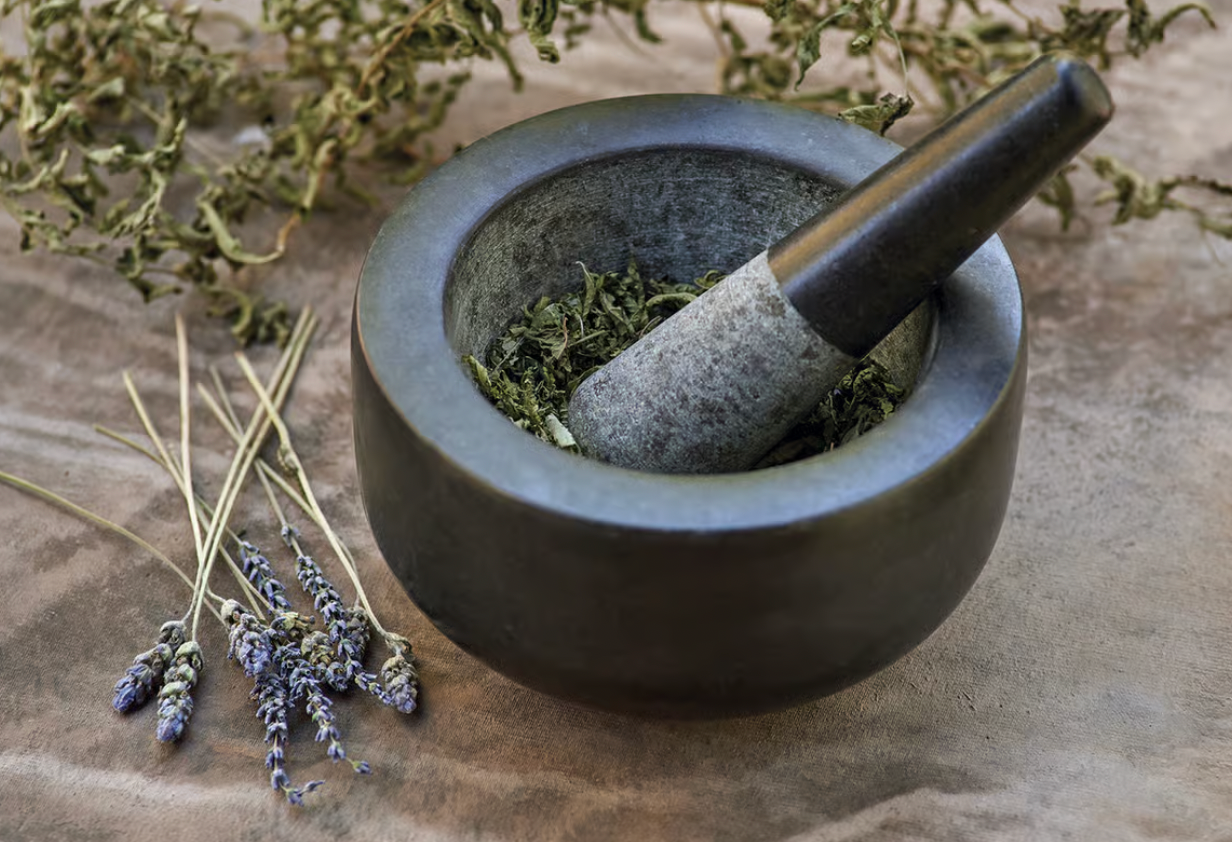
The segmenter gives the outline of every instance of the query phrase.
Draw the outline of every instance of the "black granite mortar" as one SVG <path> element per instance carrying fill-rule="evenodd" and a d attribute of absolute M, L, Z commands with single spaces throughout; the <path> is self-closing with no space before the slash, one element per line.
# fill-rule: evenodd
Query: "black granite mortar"
<path fill-rule="evenodd" d="M 369 519 L 384 557 L 417 604 L 448 637 L 509 677 L 544 691 L 605 708 L 675 716 L 722 716 L 780 708 L 840 689 L 887 665 L 927 638 L 963 598 L 990 554 L 1003 519 L 1014 471 L 1026 368 L 1022 300 L 1013 268 L 999 240 L 991 240 L 875 353 L 912 395 L 889 421 L 842 449 L 774 469 L 717 476 L 669 476 L 628 471 L 562 452 L 516 428 L 477 392 L 459 358 L 482 353 L 524 305 L 580 284 L 579 259 L 595 272 L 623 268 L 632 254 L 643 271 L 687 281 L 709 268 L 735 269 L 897 153 L 899 147 L 863 129 L 788 106 L 721 97 L 668 95 L 610 100 L 559 110 L 504 129 L 464 150 L 413 190 L 379 233 L 361 275 L 352 325 L 356 461 Z"/>

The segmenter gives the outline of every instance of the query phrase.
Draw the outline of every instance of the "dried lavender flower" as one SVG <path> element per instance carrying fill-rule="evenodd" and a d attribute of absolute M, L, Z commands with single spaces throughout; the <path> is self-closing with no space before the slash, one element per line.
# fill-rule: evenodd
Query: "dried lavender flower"
<path fill-rule="evenodd" d="M 349 679 L 356 680 L 356 676 L 363 672 L 362 661 L 366 651 L 370 635 L 368 612 L 358 606 L 348 611 L 345 626 L 336 642 L 340 658 L 346 658 Z"/>
<path fill-rule="evenodd" d="M 114 687 L 113 707 L 122 714 L 143 706 L 162 685 L 165 672 L 170 665 L 175 651 L 185 640 L 185 628 L 183 622 L 171 621 L 161 627 L 157 645 L 135 657 L 132 665 Z"/>
<path fill-rule="evenodd" d="M 165 674 L 165 683 L 159 694 L 160 701 L 158 714 L 159 718 L 156 735 L 159 740 L 165 742 L 177 741 L 182 737 L 193 710 L 191 691 L 195 685 L 202 666 L 201 650 L 195 640 L 183 644 L 176 650 L 172 666 Z"/>
<path fill-rule="evenodd" d="M 332 701 L 325 695 L 318 677 L 318 668 L 312 661 L 333 656 L 326 637 L 323 633 L 317 632 L 304 638 L 298 649 L 292 645 L 283 646 L 278 649 L 277 660 L 280 672 L 286 677 L 288 689 L 288 701 L 293 703 L 303 697 L 306 711 L 317 728 L 316 742 L 328 742 L 327 755 L 336 762 L 347 758 L 332 709 Z M 361 764 L 352 761 L 352 767 L 359 771 Z"/>
<path fill-rule="evenodd" d="M 271 636 L 277 644 L 282 645 L 298 641 L 311 631 L 314 618 L 292 611 L 282 611 L 275 614 L 271 619 L 269 625 Z"/>
<path fill-rule="evenodd" d="M 187 640 L 187 629 L 185 623 L 180 620 L 175 620 L 164 623 L 160 629 L 158 641 L 167 644 L 174 650 L 178 650 Z"/>
<path fill-rule="evenodd" d="M 259 549 L 249 542 L 242 539 L 238 541 L 243 565 L 243 572 L 274 611 L 289 611 L 291 606 L 286 594 L 286 589 L 274 575 L 270 561 L 260 553 Z"/>
<path fill-rule="evenodd" d="M 314 780 L 298 788 L 288 788 L 284 790 L 288 802 L 297 806 L 302 806 L 303 802 L 303 796 L 311 792 L 324 785 L 325 781 L 321 780 Z"/>
<path fill-rule="evenodd" d="M 411 713 L 416 710 L 419 685 L 417 671 L 415 670 L 411 644 L 406 638 L 390 633 L 386 640 L 395 654 L 384 663 L 381 671 L 385 692 L 388 696 L 387 704 L 404 713 Z"/>
<path fill-rule="evenodd" d="M 170 646 L 160 643 L 135 657 L 132 665 L 114 687 L 113 708 L 119 712 L 125 713 L 143 706 L 161 685 L 164 673 L 171 661 L 174 653 Z"/>
<path fill-rule="evenodd" d="M 301 553 L 296 560 L 297 577 L 306 593 L 313 597 L 314 607 L 320 612 L 328 630 L 328 640 L 336 648 L 337 656 L 335 662 L 341 669 L 330 669 L 325 679 L 334 690 L 343 691 L 362 669 L 362 662 L 368 639 L 368 617 L 359 607 L 353 610 L 347 608 L 340 594 L 324 575 L 319 565 L 310 557 Z"/>
<path fill-rule="evenodd" d="M 270 771 L 270 787 L 283 793 L 291 804 L 302 805 L 304 795 L 322 785 L 324 781 L 313 781 L 299 788 L 293 786 L 285 766 L 285 746 L 287 739 L 287 721 L 289 713 L 287 680 L 281 672 L 270 670 L 258 676 L 251 696 L 258 701 L 257 716 L 266 726 L 265 741 L 268 746 L 266 761 L 266 766 Z"/>
<path fill-rule="evenodd" d="M 332 626 L 336 623 L 344 623 L 347 610 L 340 594 L 324 575 L 319 565 L 310 557 L 304 554 L 298 554 L 296 562 L 297 577 L 306 593 L 313 597 L 314 607 L 320 612 L 327 626 Z"/>
<path fill-rule="evenodd" d="M 268 627 L 264 626 L 256 616 L 246 611 L 236 600 L 227 600 L 223 605 L 221 611 L 223 617 L 229 626 L 229 639 L 228 658 L 237 660 L 247 676 L 255 678 L 268 670 L 272 662 L 274 648 Z"/>
<path fill-rule="evenodd" d="M 335 629 L 331 629 L 330 641 L 336 646 L 337 660 L 345 669 L 345 681 L 350 683 L 374 696 L 385 705 L 396 706 L 390 696 L 382 686 L 378 675 L 364 669 L 362 663 L 370 636 L 369 618 L 367 613 L 361 606 L 346 610 L 346 618 L 335 640 L 334 635 Z M 337 689 L 342 689 L 331 683 Z"/>
<path fill-rule="evenodd" d="M 301 644 L 301 653 L 313 668 L 316 678 L 337 690 L 345 690 L 348 682 L 346 667 L 337 657 L 336 652 L 325 632 L 315 631 L 305 637 Z"/>

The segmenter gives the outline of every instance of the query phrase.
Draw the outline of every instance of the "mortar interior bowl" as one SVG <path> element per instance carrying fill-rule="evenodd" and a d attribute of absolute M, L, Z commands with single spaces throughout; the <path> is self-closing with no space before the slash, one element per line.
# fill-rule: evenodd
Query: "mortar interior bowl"
<path fill-rule="evenodd" d="M 514 426 L 479 394 L 459 358 L 467 352 L 479 357 L 526 304 L 582 285 L 579 260 L 595 271 L 623 269 L 632 255 L 643 272 L 689 281 L 711 267 L 731 272 L 893 157 L 900 147 L 860 128 L 781 104 L 705 95 L 658 95 L 601 101 L 558 110 L 503 129 L 462 151 L 414 189 L 382 228 L 360 274 L 352 327 L 354 433 L 360 485 L 375 539 L 398 580 L 433 623 L 458 645 L 518 682 L 590 706 L 654 715 L 701 717 L 738 715 L 782 708 L 841 689 L 892 663 L 930 635 L 966 595 L 995 545 L 1014 473 L 1026 367 L 1022 299 L 1012 262 L 994 237 L 876 351 L 911 396 L 885 424 L 837 450 L 776 468 L 727 475 L 675 476 L 629 471 L 557 450 Z"/>

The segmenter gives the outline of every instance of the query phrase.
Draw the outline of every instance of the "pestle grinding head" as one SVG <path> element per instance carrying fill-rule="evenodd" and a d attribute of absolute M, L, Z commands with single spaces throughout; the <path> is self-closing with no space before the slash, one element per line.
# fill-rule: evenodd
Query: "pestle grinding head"
<path fill-rule="evenodd" d="M 857 186 L 834 207 L 821 212 L 673 316 L 580 385 L 569 402 L 570 428 L 585 455 L 628 468 L 669 473 L 715 473 L 748 470 L 811 410 L 857 360 L 865 355 L 990 237 L 1112 118 L 1113 105 L 1106 89 L 1089 65 L 1063 54 L 1043 57 L 948 121 Z"/>
<path fill-rule="evenodd" d="M 587 455 L 629 468 L 672 473 L 739 471 L 774 446 L 857 361 L 822 339 L 784 296 L 763 252 L 600 369 L 580 386 L 569 403 L 570 430 Z M 784 408 L 782 395 L 797 396 Z"/>

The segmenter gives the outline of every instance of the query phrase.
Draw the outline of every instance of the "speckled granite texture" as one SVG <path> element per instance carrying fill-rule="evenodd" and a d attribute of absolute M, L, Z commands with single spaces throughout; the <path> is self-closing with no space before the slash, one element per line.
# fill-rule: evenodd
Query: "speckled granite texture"
<path fill-rule="evenodd" d="M 1031 374 L 1018 477 L 1000 542 L 971 595 L 935 635 L 902 661 L 849 691 L 779 714 L 719 723 L 661 723 L 578 710 L 512 684 L 465 655 L 431 627 L 394 582 L 371 541 L 358 495 L 350 436 L 348 322 L 355 279 L 384 211 L 320 215 L 299 238 L 292 259 L 267 272 L 268 290 L 318 306 L 324 321 L 293 398 L 289 419 L 324 505 L 353 547 L 381 617 L 416 641 L 425 687 L 422 712 L 408 719 L 355 697 L 336 706 L 353 755 L 370 761 L 375 774 L 363 780 L 328 762 L 306 722 L 293 728 L 290 767 L 297 780 L 327 779 L 303 810 L 291 809 L 266 787 L 262 733 L 240 671 L 221 657 L 226 641 L 217 623 L 203 627 L 206 664 L 190 738 L 174 749 L 155 743 L 150 710 L 125 718 L 109 709 L 110 687 L 163 621 L 183 610 L 188 590 L 154 561 L 125 543 L 14 490 L 0 489 L 0 840 L 552 840 L 1232 840 L 1232 245 L 1203 238 L 1182 219 L 1111 229 L 1097 221 L 1062 236 L 1047 211 L 1031 207 L 1004 231 L 1022 278 L 1031 324 Z M 50 486 L 126 525 L 182 561 L 191 556 L 181 505 L 157 467 L 91 431 L 94 423 L 134 431 L 119 372 L 131 368 L 168 431 L 175 408 L 172 313 L 184 306 L 198 351 L 195 374 L 210 360 L 229 366 L 230 345 L 191 298 L 144 307 L 107 274 L 80 263 L 18 254 L 16 227 L 0 220 L 0 467 Z M 1232 175 L 1232 2 L 1213 4 L 1225 28 L 1211 33 L 1186 24 L 1147 60 L 1109 75 L 1119 115 L 1096 146 L 1158 171 Z M 663 14 L 659 27 L 680 52 L 638 56 L 607 34 L 563 70 L 536 70 L 521 98 L 490 74 L 457 106 L 449 139 L 469 139 L 531 113 L 594 97 L 647 91 L 711 90 L 713 45 L 692 14 Z M 196 466 L 207 488 L 215 492 L 230 451 L 201 414 Z M 275 540 L 263 513 L 251 518 L 256 535 Z"/>

